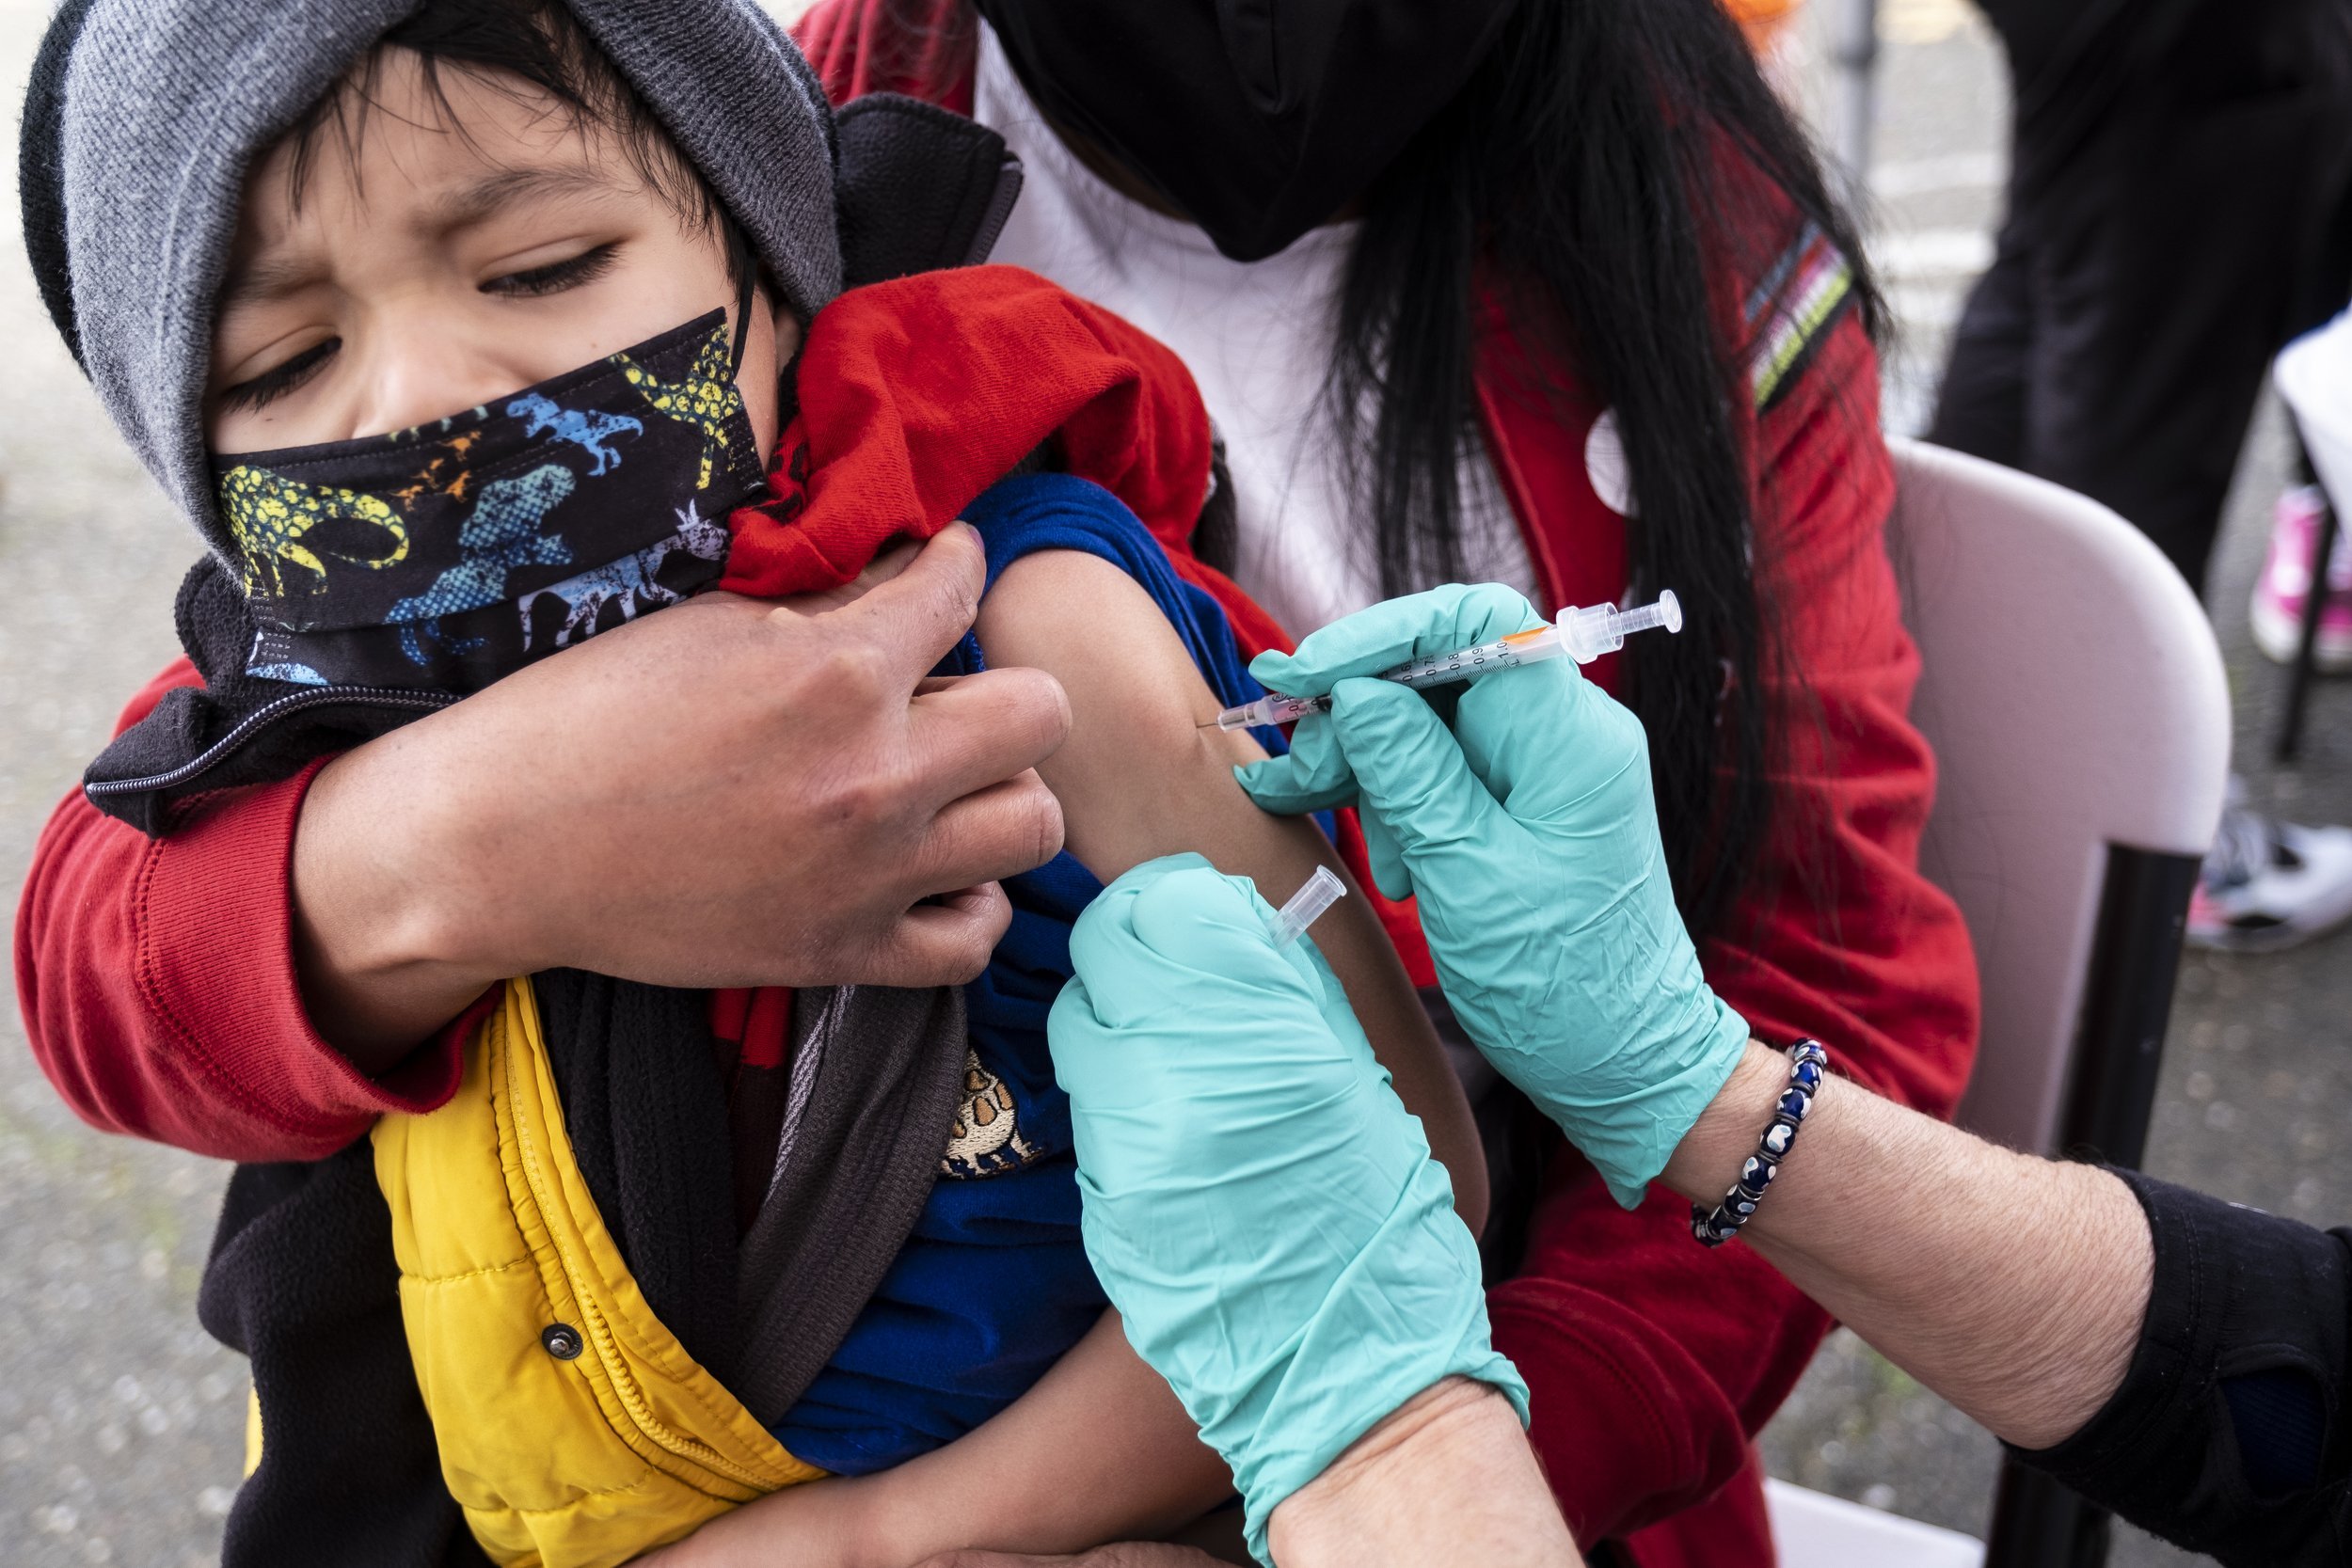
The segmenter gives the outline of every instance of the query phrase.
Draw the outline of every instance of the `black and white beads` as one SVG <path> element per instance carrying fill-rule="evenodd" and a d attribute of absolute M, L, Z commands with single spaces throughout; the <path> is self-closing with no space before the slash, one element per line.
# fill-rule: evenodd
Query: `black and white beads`
<path fill-rule="evenodd" d="M 1692 1212 L 1692 1231 L 1695 1240 L 1711 1248 L 1732 1238 L 1754 1214 L 1794 1143 L 1799 1128 L 1807 1116 L 1827 1067 L 1827 1052 L 1816 1039 L 1798 1040 L 1791 1050 L 1790 1082 L 1778 1100 L 1773 1117 L 1759 1140 L 1757 1151 L 1744 1162 L 1739 1177 L 1720 1205 L 1710 1212 L 1694 1203 Z"/>

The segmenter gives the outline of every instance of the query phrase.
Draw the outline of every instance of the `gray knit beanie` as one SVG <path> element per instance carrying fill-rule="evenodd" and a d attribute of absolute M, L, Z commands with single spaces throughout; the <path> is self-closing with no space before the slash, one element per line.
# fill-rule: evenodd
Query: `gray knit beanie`
<path fill-rule="evenodd" d="M 65 0 L 45 39 L 27 97 L 21 152 L 27 247 L 52 315 L 129 441 L 219 555 L 236 553 L 216 510 L 201 418 L 215 309 L 248 167 L 386 32 L 417 9 L 418 0 Z M 812 314 L 841 289 L 832 118 L 818 79 L 800 51 L 751 0 L 563 0 L 738 222 L 796 310 Z"/>

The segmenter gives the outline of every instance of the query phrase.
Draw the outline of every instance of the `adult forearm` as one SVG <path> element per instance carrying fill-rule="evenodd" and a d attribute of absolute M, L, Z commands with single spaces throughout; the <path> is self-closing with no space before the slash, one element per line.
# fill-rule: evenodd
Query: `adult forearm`
<path fill-rule="evenodd" d="M 562 966 L 673 987 L 961 983 L 980 970 L 1010 913 L 997 880 L 1050 860 L 1061 841 L 1060 808 L 1032 770 L 1067 735 L 1067 700 L 1049 675 L 1009 667 L 943 684 L 927 673 L 971 625 L 984 570 L 976 534 L 959 527 L 868 573 L 865 597 L 765 605 L 712 593 L 526 667 L 454 705 L 356 749 L 322 773 L 304 816 L 292 875 L 306 996 L 326 1033 L 365 1068 L 394 1058 L 498 978 Z"/>
<path fill-rule="evenodd" d="M 1833 1077 L 1819 1094 L 1793 1152 L 1738 1244 L 1750 1244 L 1880 1352 L 2002 1437 L 2024 1448 L 2048 1447 L 2078 1430 L 2121 1385 L 2137 1339 L 2153 1276 L 2153 1248 L 2142 1211 L 2124 1185 L 2094 1167 L 2056 1163 L 2000 1148 Z M 1787 1057 L 1752 1042 L 1743 1062 L 1667 1165 L 1666 1183 L 1696 1201 L 1717 1201 L 1757 1139 L 1787 1080 Z"/>
<path fill-rule="evenodd" d="M 1561 1516 L 1510 1403 L 1492 1387 L 1461 1378 L 1450 1378 L 1414 1397 L 1351 1446 L 1318 1477 L 1274 1509 L 1268 1539 L 1275 1559 L 1287 1568 L 1576 1568 L 1583 1561 Z"/>

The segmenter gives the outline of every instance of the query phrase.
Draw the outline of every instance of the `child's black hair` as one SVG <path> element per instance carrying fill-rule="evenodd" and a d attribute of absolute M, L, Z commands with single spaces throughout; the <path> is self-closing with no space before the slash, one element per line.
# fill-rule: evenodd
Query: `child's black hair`
<path fill-rule="evenodd" d="M 414 14 L 393 27 L 290 128 L 289 194 L 299 205 L 321 135 L 330 131 L 355 151 L 368 114 L 376 108 L 375 88 L 387 51 L 404 49 L 420 57 L 425 87 L 447 127 L 465 135 L 440 75 L 445 67 L 473 72 L 501 90 L 518 91 L 507 78 L 548 99 L 579 128 L 612 134 L 641 177 L 697 232 L 718 226 L 724 245 L 730 280 L 740 287 L 758 266 L 751 243 L 645 103 L 561 0 L 427 0 Z"/>

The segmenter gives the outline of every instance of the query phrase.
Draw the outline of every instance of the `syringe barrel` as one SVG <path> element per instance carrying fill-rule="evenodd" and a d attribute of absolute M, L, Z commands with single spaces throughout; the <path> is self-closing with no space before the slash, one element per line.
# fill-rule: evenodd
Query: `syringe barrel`
<path fill-rule="evenodd" d="M 1627 635 L 1659 626 L 1673 634 L 1682 628 L 1682 614 L 1676 594 L 1666 590 L 1654 604 L 1622 611 L 1608 604 L 1562 611 L 1557 624 L 1411 660 L 1379 672 L 1379 677 L 1419 689 L 1452 684 L 1568 654 L 1581 664 L 1621 647 Z M 1214 721 L 1219 730 L 1232 731 L 1263 725 L 1291 723 L 1312 713 L 1329 712 L 1330 697 L 1300 698 L 1271 693 L 1256 702 L 1227 709 Z"/>
<path fill-rule="evenodd" d="M 1219 730 L 1227 732 L 1295 722 L 1308 714 L 1329 711 L 1329 697 L 1297 698 L 1272 692 L 1254 703 L 1226 709 L 1218 715 L 1216 723 Z"/>
<path fill-rule="evenodd" d="M 1412 660 L 1379 673 L 1379 677 L 1419 689 L 1462 681 L 1557 656 L 1562 650 L 1551 627 L 1539 627 L 1533 630 Z"/>

